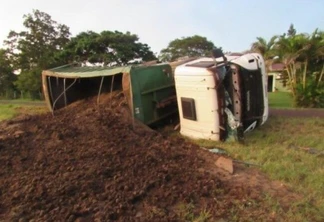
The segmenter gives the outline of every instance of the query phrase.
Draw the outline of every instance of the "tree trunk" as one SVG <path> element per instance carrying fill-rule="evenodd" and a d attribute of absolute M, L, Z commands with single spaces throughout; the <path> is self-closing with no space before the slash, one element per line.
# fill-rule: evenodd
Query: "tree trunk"
<path fill-rule="evenodd" d="M 305 89 L 306 85 L 306 76 L 308 65 L 308 59 L 306 59 L 303 73 L 303 89 Z"/>
<path fill-rule="evenodd" d="M 286 68 L 287 67 L 288 80 L 290 84 L 292 95 L 293 93 L 293 97 L 295 97 L 296 93 L 295 92 L 295 85 L 294 81 L 293 68 L 292 64 L 287 65 L 289 64 L 287 64 Z"/>
<path fill-rule="evenodd" d="M 319 86 L 323 76 L 324 72 L 324 63 L 321 71 L 320 76 L 318 80 L 318 84 L 317 85 Z"/>

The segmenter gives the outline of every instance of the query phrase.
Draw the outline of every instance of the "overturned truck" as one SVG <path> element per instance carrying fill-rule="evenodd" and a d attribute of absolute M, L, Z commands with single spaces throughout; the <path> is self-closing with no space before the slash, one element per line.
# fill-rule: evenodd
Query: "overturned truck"
<path fill-rule="evenodd" d="M 245 133 L 264 123 L 268 118 L 267 78 L 263 60 L 260 54 L 252 54 L 223 56 L 223 58 L 199 58 L 185 63 L 181 62 L 172 70 L 172 64 L 160 64 L 117 67 L 113 68 L 107 67 L 83 67 L 75 65 L 69 65 L 43 71 L 42 76 L 44 94 L 49 109 L 53 112 L 78 100 L 97 95 L 99 104 L 101 94 L 118 90 L 122 90 L 125 96 L 133 118 L 138 120 L 146 125 L 151 126 L 175 116 L 179 117 L 181 131 L 182 135 L 197 139 L 224 140 L 229 138 L 242 139 Z"/>
<path fill-rule="evenodd" d="M 230 139 L 242 140 L 245 133 L 252 130 L 256 127 L 262 125 L 268 119 L 267 76 L 263 59 L 261 55 L 254 53 L 240 55 L 222 55 L 217 58 L 201 58 L 179 66 L 175 70 L 175 77 L 176 89 L 181 127 L 181 134 L 193 138 L 200 139 L 221 140 Z"/>

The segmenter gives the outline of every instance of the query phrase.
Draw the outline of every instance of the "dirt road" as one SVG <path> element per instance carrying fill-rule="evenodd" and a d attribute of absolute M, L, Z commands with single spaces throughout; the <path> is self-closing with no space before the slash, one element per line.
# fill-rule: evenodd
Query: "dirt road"
<path fill-rule="evenodd" d="M 270 108 L 269 115 L 269 116 L 273 116 L 292 117 L 302 117 L 300 118 L 309 117 L 317 117 L 324 118 L 324 109 L 280 109 Z"/>

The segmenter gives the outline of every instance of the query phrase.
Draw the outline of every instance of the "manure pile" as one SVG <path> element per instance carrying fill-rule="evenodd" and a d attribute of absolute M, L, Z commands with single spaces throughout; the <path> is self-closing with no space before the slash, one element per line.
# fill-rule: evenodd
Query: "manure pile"
<path fill-rule="evenodd" d="M 54 118 L 50 113 L 32 116 L 25 116 L 0 123 L 0 221 L 164 221 L 175 221 L 192 220 L 205 217 L 212 221 L 222 218 L 230 218 L 234 212 L 229 209 L 235 209 L 236 214 L 244 217 L 247 213 L 250 218 L 267 218 L 267 212 L 260 212 L 257 205 L 250 205 L 248 209 L 236 209 L 236 203 L 246 204 L 247 199 L 258 202 L 259 198 L 245 183 L 226 183 L 225 178 L 233 177 L 221 171 L 211 170 L 216 156 L 181 138 L 168 138 L 133 121 L 129 114 L 125 98 L 121 92 L 100 96 L 101 105 L 97 106 L 96 97 L 78 102 L 55 112 Z"/>

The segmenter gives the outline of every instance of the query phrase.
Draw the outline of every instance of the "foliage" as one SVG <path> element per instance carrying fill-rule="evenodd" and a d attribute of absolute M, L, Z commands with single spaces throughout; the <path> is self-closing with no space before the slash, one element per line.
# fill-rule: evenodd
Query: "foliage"
<path fill-rule="evenodd" d="M 279 36 L 274 36 L 267 42 L 265 38 L 259 37 L 257 37 L 257 41 L 253 43 L 251 47 L 251 51 L 259 53 L 266 59 L 268 59 L 274 56 L 273 50 L 272 50 L 275 45 L 276 41 L 278 37 Z"/>
<path fill-rule="evenodd" d="M 118 65 L 125 65 L 131 63 L 138 63 L 144 61 L 148 61 L 157 59 L 148 45 L 140 42 L 138 36 L 129 32 L 124 33 L 117 31 L 105 31 L 98 33 L 90 31 L 81 33 L 75 37 L 71 39 L 69 29 L 66 25 L 60 24 L 53 20 L 50 15 L 38 10 L 33 10 L 30 14 L 24 15 L 24 19 L 23 23 L 25 30 L 19 32 L 13 31 L 10 32 L 6 41 L 7 51 L 0 51 L 0 86 L 6 85 L 6 89 L 11 89 L 15 87 L 23 93 L 27 93 L 33 98 L 39 98 L 41 94 L 41 72 L 43 70 L 74 62 L 89 63 L 95 64 L 102 63 L 109 66 Z M 13 75 L 8 75 L 14 70 L 20 72 L 16 82 Z M 0 93 L 4 93 L 5 87 L 1 87 Z M 15 81 L 15 85 L 11 83 Z"/>
<path fill-rule="evenodd" d="M 114 32 L 108 31 L 104 31 L 99 34 L 91 31 L 83 32 L 71 39 L 62 52 L 61 56 L 65 58 L 67 62 L 79 62 L 86 63 L 86 62 L 94 64 L 97 63 L 103 63 L 106 65 L 125 65 L 136 60 L 144 61 L 148 61 L 156 59 L 155 55 L 154 55 L 147 44 L 144 44 L 138 41 L 139 40 L 138 36 L 129 32 L 124 33 L 116 31 Z"/>
<path fill-rule="evenodd" d="M 324 107 L 324 105 L 318 97 L 322 97 L 321 88 L 323 87 L 324 61 L 324 34 L 316 29 L 311 35 L 305 34 L 298 34 L 291 36 L 282 35 L 277 44 L 276 51 L 281 61 L 286 67 L 286 72 L 288 77 L 288 81 L 297 106 L 302 107 Z"/>
<path fill-rule="evenodd" d="M 16 79 L 16 75 L 13 74 L 13 70 L 11 66 L 10 67 L 10 63 L 6 50 L 2 49 L 0 49 L 0 95 L 6 95 L 7 98 L 8 96 L 14 89 L 15 88 L 13 83 Z"/>
<path fill-rule="evenodd" d="M 51 16 L 38 10 L 34 10 L 32 14 L 24 15 L 24 20 L 23 24 L 26 30 L 19 32 L 11 31 L 8 36 L 8 38 L 5 42 L 8 48 L 9 53 L 12 66 L 16 70 L 22 71 L 18 78 L 17 88 L 22 91 L 27 91 L 34 95 L 39 94 L 41 87 L 41 70 L 56 66 L 63 63 L 59 60 L 57 54 L 65 45 L 69 40 L 70 33 L 69 28 L 65 25 L 59 24 L 51 18 Z"/>
<path fill-rule="evenodd" d="M 317 81 L 313 79 L 308 79 L 305 86 L 303 84 L 299 83 L 297 84 L 296 89 L 296 95 L 295 100 L 294 102 L 297 107 L 304 107 L 311 108 L 324 107 L 324 86 L 323 81 L 318 87 L 317 85 Z"/>
<path fill-rule="evenodd" d="M 295 29 L 293 24 L 291 24 L 287 32 L 287 34 L 290 38 L 291 37 L 295 36 L 297 32 L 296 29 Z"/>
<path fill-rule="evenodd" d="M 56 65 L 60 63 L 56 58 L 55 54 L 69 41 L 70 34 L 69 29 L 66 25 L 59 24 L 51 18 L 51 16 L 38 10 L 34 10 L 32 14 L 24 15 L 24 20 L 23 24 L 26 30 L 19 32 L 12 31 L 9 33 L 8 38 L 4 43 L 8 46 L 12 56 L 14 68 L 18 69 L 22 69 L 22 72 L 37 67 L 41 69 L 45 69 Z"/>
<path fill-rule="evenodd" d="M 324 82 L 324 33 L 316 29 L 312 34 L 298 33 L 292 24 L 287 32 L 280 36 L 273 36 L 269 42 L 259 36 L 257 39 L 258 41 L 252 44 L 251 50 L 261 53 L 264 57 L 266 61 L 266 65 L 269 67 L 273 62 L 280 62 L 284 64 L 286 68 L 283 74 L 288 78 L 287 82 L 293 95 L 296 107 L 324 107 L 321 98 L 323 97 L 322 90 Z"/>
<path fill-rule="evenodd" d="M 170 42 L 167 48 L 161 50 L 160 56 L 159 57 L 161 61 L 173 61 L 181 57 L 185 57 L 186 56 L 190 57 L 207 56 L 211 56 L 211 52 L 214 47 L 215 49 L 215 46 L 213 42 L 207 40 L 207 38 L 197 35 L 193 36 L 179 39 L 176 39 Z"/>
<path fill-rule="evenodd" d="M 37 68 L 32 68 L 34 69 L 27 70 L 19 75 L 19 76 L 15 84 L 19 90 L 20 89 L 23 92 L 27 92 L 30 94 L 30 98 L 33 99 L 41 99 L 40 86 L 41 88 L 41 79 L 40 74 L 43 71 Z"/>
<path fill-rule="evenodd" d="M 275 54 L 274 50 L 273 50 L 276 44 L 277 39 L 278 41 L 278 36 L 273 36 L 267 43 L 267 40 L 261 37 L 257 37 L 257 41 L 253 43 L 251 47 L 251 51 L 254 52 L 258 53 L 262 55 L 265 61 L 266 68 L 268 71 L 270 67 L 275 61 Z"/>

